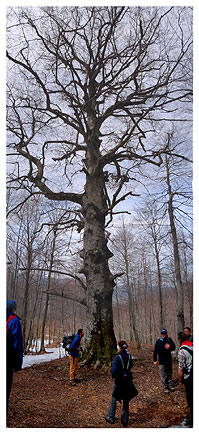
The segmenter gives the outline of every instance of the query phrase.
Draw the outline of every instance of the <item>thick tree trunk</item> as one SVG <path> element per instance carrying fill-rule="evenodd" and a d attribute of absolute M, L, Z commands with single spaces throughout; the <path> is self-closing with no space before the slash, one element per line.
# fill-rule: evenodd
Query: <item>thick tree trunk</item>
<path fill-rule="evenodd" d="M 88 147 L 90 150 L 87 154 L 86 164 L 87 168 L 87 179 L 82 204 L 82 210 L 84 218 L 84 239 L 83 249 L 81 256 L 84 262 L 81 272 L 85 274 L 87 286 L 87 299 L 86 322 L 84 343 L 86 347 L 82 358 L 90 362 L 105 364 L 110 364 L 115 354 L 116 348 L 116 341 L 113 328 L 112 295 L 113 294 L 114 280 L 113 276 L 110 272 L 108 264 L 108 260 L 112 255 L 107 246 L 107 240 L 105 236 L 105 218 L 107 214 L 107 209 L 106 198 L 104 194 L 105 188 L 105 181 L 102 168 L 97 171 L 95 168 L 98 155 L 98 146 Z"/>
<path fill-rule="evenodd" d="M 111 255 L 107 247 L 107 243 L 105 238 L 104 223 L 102 214 L 99 208 L 90 203 L 86 210 L 85 221 L 84 244 L 84 252 L 83 250 L 84 264 L 83 271 L 86 277 L 87 285 L 87 301 L 86 320 L 85 341 L 86 349 L 85 353 L 86 359 L 91 360 L 95 362 L 99 361 L 106 364 L 112 361 L 116 347 L 116 343 L 113 326 L 112 298 L 114 282 L 108 266 L 108 259 Z"/>

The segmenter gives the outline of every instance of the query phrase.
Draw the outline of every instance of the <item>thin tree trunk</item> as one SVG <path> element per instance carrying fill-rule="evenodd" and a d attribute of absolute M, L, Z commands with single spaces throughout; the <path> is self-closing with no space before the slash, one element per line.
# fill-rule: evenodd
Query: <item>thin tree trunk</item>
<path fill-rule="evenodd" d="M 139 334 L 140 330 L 139 312 L 138 307 L 140 304 L 136 294 L 136 287 L 135 279 L 134 275 L 131 281 L 131 294 L 134 294 L 133 299 L 133 308 L 132 306 L 133 321 L 132 325 L 133 329 L 134 337 L 136 348 L 140 348 L 141 347 L 140 332 Z M 139 288 L 139 283 L 137 287 Z M 138 269 L 138 273 L 139 275 L 139 271 Z M 137 316 L 136 314 L 137 312 Z"/>
<path fill-rule="evenodd" d="M 150 282 L 150 294 L 151 306 L 151 310 L 153 325 L 153 337 L 154 339 L 156 335 L 157 337 L 157 332 L 158 332 L 157 330 L 155 317 L 154 312 L 154 306 L 153 291 L 152 282 Z"/>
<path fill-rule="evenodd" d="M 27 267 L 25 283 L 25 287 L 23 301 L 23 320 L 22 324 L 23 344 L 23 349 L 25 355 L 27 352 L 27 323 L 28 319 L 27 317 L 28 303 L 28 299 L 29 293 L 31 269 L 32 257 L 32 243 L 28 241 L 27 258 Z"/>
<path fill-rule="evenodd" d="M 190 284 L 188 276 L 187 256 L 186 248 L 185 245 L 183 249 L 184 263 L 184 284 L 186 289 L 188 301 L 189 303 L 189 326 L 192 330 L 193 328 L 193 290 L 193 286 Z M 183 236 L 183 241 L 185 241 L 184 238 Z"/>
<path fill-rule="evenodd" d="M 31 317 L 30 322 L 29 330 L 27 336 L 27 348 L 28 350 L 31 345 L 32 347 L 32 343 L 34 331 L 33 332 L 34 319 L 36 315 L 38 304 L 38 300 L 39 292 L 41 289 L 41 282 L 43 273 L 39 272 L 38 273 L 37 278 L 37 282 L 35 291 L 35 293 L 36 291 L 34 304 Z"/>
<path fill-rule="evenodd" d="M 166 157 L 166 166 L 167 182 L 169 199 L 168 204 L 168 208 L 170 223 L 171 232 L 173 244 L 174 257 L 175 269 L 175 274 L 177 285 L 177 333 L 183 330 L 184 328 L 184 293 L 181 276 L 180 261 L 177 236 L 173 210 L 173 194 L 170 181 L 170 174 L 168 160 L 167 155 Z"/>
<path fill-rule="evenodd" d="M 118 325 L 118 337 L 120 341 L 121 339 L 121 325 L 120 310 L 119 298 L 118 293 L 118 288 L 116 283 L 115 290 L 116 297 L 117 309 Z"/>
<path fill-rule="evenodd" d="M 154 243 L 156 260 L 157 267 L 158 283 L 159 302 L 159 312 L 160 329 L 161 329 L 165 326 L 164 323 L 163 309 L 162 292 L 162 282 L 161 273 L 160 262 L 159 253 L 156 236 L 154 236 L 153 239 L 154 239 Z"/>
<path fill-rule="evenodd" d="M 49 293 L 51 282 L 51 277 L 54 259 L 55 247 L 57 233 L 55 229 L 54 232 L 54 234 L 52 244 L 51 252 L 49 269 L 47 285 L 46 298 L 44 312 L 41 330 L 41 346 L 40 351 L 45 351 L 45 347 L 44 343 L 45 337 L 45 328 L 48 310 L 50 296 Z"/>
<path fill-rule="evenodd" d="M 144 286 L 144 332 L 145 344 L 147 343 L 148 337 L 148 329 L 149 331 L 148 323 L 147 318 L 148 320 L 147 309 L 147 289 L 148 285 L 147 278 L 146 259 L 143 256 L 143 268 Z"/>

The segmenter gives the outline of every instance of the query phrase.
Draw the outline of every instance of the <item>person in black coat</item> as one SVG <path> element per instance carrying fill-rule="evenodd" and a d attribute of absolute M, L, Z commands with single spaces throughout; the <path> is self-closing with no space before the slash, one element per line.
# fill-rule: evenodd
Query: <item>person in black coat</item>
<path fill-rule="evenodd" d="M 137 395 L 137 391 L 132 381 L 132 376 L 131 369 L 133 365 L 132 356 L 127 352 L 128 344 L 124 341 L 120 341 L 117 346 L 119 354 L 114 358 L 113 364 L 111 370 L 111 375 L 115 380 L 110 408 L 108 414 L 105 418 L 106 422 L 113 424 L 115 423 L 115 419 L 116 405 L 117 401 L 123 401 L 123 410 L 122 414 L 121 419 L 123 426 L 128 426 L 129 410 L 129 401 Z"/>
<path fill-rule="evenodd" d="M 172 357 L 171 352 L 175 350 L 176 346 L 172 339 L 167 335 L 167 330 L 162 328 L 161 333 L 161 338 L 157 339 L 156 343 L 155 344 L 153 355 L 153 359 L 154 365 L 158 365 L 157 359 L 157 355 L 159 355 L 159 366 L 160 374 L 163 390 L 165 393 L 169 393 L 169 390 L 174 391 L 174 389 L 172 383 Z"/>

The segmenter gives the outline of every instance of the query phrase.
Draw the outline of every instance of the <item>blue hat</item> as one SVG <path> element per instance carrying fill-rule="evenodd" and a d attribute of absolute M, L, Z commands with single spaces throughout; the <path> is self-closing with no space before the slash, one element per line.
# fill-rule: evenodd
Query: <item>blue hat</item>
<path fill-rule="evenodd" d="M 9 314 L 13 312 L 16 308 L 16 303 L 15 301 L 11 299 L 12 300 L 7 300 L 7 314 Z"/>
<path fill-rule="evenodd" d="M 161 334 L 167 334 L 167 330 L 165 328 L 161 330 Z"/>

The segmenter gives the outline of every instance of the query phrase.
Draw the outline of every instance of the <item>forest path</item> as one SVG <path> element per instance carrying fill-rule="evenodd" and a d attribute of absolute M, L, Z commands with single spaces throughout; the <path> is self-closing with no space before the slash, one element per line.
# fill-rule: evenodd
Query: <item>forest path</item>
<path fill-rule="evenodd" d="M 82 381 L 72 388 L 69 383 L 69 357 L 56 360 L 26 368 L 14 374 L 13 386 L 11 391 L 7 421 L 7 428 L 123 428 L 120 418 L 122 408 L 121 404 L 117 402 L 116 422 L 113 426 L 104 421 L 110 405 L 114 381 L 110 378 L 110 370 L 89 368 L 85 366 L 79 368 L 79 377 Z M 134 382 L 139 392 L 138 396 L 130 402 L 129 428 L 163 428 L 179 426 L 188 413 L 188 409 L 184 389 L 179 389 L 177 378 L 177 360 L 173 359 L 173 379 L 175 387 L 175 391 L 166 396 L 162 391 L 158 367 L 154 366 L 152 360 L 153 348 L 149 346 L 144 350 L 138 350 L 129 344 L 129 352 L 135 357 L 133 369 Z"/>

